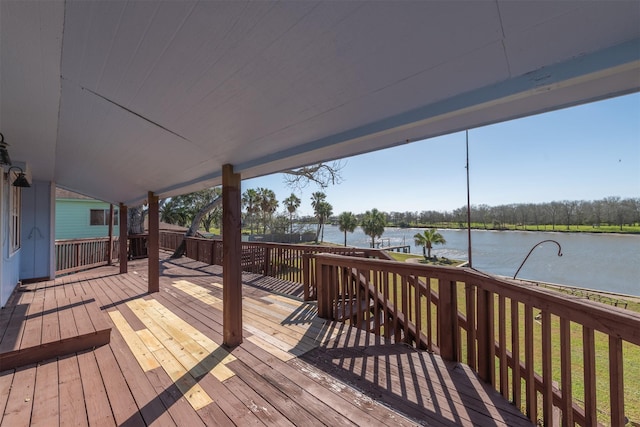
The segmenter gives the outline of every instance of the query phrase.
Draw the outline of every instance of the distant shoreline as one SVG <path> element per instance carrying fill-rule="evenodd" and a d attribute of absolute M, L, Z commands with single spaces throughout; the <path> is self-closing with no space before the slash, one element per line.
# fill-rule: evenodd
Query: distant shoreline
<path fill-rule="evenodd" d="M 558 284 L 526 279 L 514 279 L 528 284 L 554 290 L 561 293 L 564 293 L 582 298 L 586 298 L 590 300 L 617 306 L 621 302 L 630 304 L 624 308 L 634 311 L 640 312 L 640 296 L 618 293 L 614 292 L 567 285 Z"/>
<path fill-rule="evenodd" d="M 533 226 L 528 226 L 524 229 L 520 228 L 508 228 L 489 228 L 472 226 L 470 230 L 483 231 L 525 232 L 566 233 L 583 233 L 598 234 L 625 235 L 640 235 L 640 226 L 628 227 L 633 229 L 629 230 L 615 231 L 609 230 L 600 230 L 592 228 L 588 229 L 584 229 L 588 226 L 581 226 L 583 229 L 546 229 L 532 229 Z M 435 224 L 433 225 L 412 225 L 404 227 L 395 225 L 391 225 L 386 227 L 401 229 L 410 229 L 414 228 L 421 229 L 426 229 L 430 228 L 454 230 L 467 230 L 467 227 L 451 226 L 443 224 Z"/>

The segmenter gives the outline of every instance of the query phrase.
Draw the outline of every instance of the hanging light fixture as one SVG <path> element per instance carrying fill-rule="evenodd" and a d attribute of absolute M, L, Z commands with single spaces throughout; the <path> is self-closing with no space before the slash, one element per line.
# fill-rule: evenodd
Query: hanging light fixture
<path fill-rule="evenodd" d="M 11 160 L 7 149 L 8 145 L 4 140 L 4 137 L 2 133 L 0 133 L 0 166 L 2 165 L 6 165 L 10 166 L 11 164 Z"/>
<path fill-rule="evenodd" d="M 26 188 L 31 187 L 30 183 L 28 181 L 24 172 L 21 168 L 16 166 L 13 166 L 9 168 L 8 174 L 10 174 L 12 169 L 17 169 L 20 171 L 18 174 L 17 178 L 13 181 L 12 185 L 18 187 Z"/>

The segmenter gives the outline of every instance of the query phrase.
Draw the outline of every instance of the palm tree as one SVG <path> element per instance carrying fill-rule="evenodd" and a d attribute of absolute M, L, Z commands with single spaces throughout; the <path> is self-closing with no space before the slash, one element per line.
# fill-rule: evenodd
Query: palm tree
<path fill-rule="evenodd" d="M 293 216 L 299 206 L 300 208 L 301 200 L 293 192 L 289 197 L 284 200 L 284 203 L 289 213 L 290 230 L 290 234 L 293 234 Z"/>
<path fill-rule="evenodd" d="M 326 194 L 322 192 L 318 191 L 314 192 L 311 196 L 312 204 L 311 202 L 312 207 L 315 211 L 317 204 L 321 202 L 326 200 Z"/>
<path fill-rule="evenodd" d="M 339 230 L 344 232 L 344 246 L 347 247 L 347 232 L 352 233 L 358 225 L 357 220 L 355 216 L 352 212 L 342 212 L 338 218 Z"/>
<path fill-rule="evenodd" d="M 321 242 L 323 242 L 324 224 L 329 217 L 333 214 L 333 209 L 332 205 L 325 201 L 319 202 L 316 208 L 320 226 L 321 232 Z M 316 240 L 317 243 L 317 237 Z"/>
<path fill-rule="evenodd" d="M 250 227 L 250 234 L 253 235 L 254 225 L 254 216 L 259 210 L 259 197 L 258 192 L 254 189 L 249 189 L 245 191 L 242 197 L 242 203 L 245 207 L 247 211 L 247 215 L 249 219 Z"/>
<path fill-rule="evenodd" d="M 316 234 L 315 243 L 318 243 L 319 238 L 322 226 L 322 222 L 320 220 L 320 214 L 319 209 L 322 203 L 325 202 L 326 194 L 322 192 L 318 191 L 312 194 L 311 199 L 311 205 L 314 210 L 314 214 L 318 220 L 317 230 Z"/>
<path fill-rule="evenodd" d="M 266 234 L 267 225 L 275 212 L 278 206 L 278 202 L 276 198 L 275 194 L 272 190 L 264 188 L 259 188 L 257 192 L 259 199 L 259 206 L 262 213 L 263 227 L 263 234 Z"/>
<path fill-rule="evenodd" d="M 414 241 L 417 246 L 423 246 L 423 254 L 426 260 L 427 259 L 431 258 L 431 253 L 432 245 L 437 244 L 445 244 L 446 241 L 442 235 L 435 229 L 427 229 L 422 233 L 418 233 L 414 235 Z"/>
<path fill-rule="evenodd" d="M 186 211 L 179 197 L 173 197 L 164 203 L 160 211 L 160 220 L 166 223 L 179 225 L 184 226 L 188 220 L 188 216 Z"/>
<path fill-rule="evenodd" d="M 361 225 L 365 234 L 371 237 L 371 248 L 375 247 L 375 238 L 380 237 L 384 233 L 384 229 L 386 224 L 386 219 L 384 213 L 380 212 L 375 208 L 370 211 L 365 212 L 362 221 Z"/>

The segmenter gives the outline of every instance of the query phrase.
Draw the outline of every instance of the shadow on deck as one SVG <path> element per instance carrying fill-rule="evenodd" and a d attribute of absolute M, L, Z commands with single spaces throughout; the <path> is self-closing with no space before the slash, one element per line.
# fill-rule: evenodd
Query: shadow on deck
<path fill-rule="evenodd" d="M 161 261 L 160 293 L 146 295 L 146 260 L 131 262 L 128 275 L 113 275 L 115 267 L 105 267 L 39 284 L 38 290 L 45 298 L 95 298 L 105 321 L 113 327 L 110 344 L 73 355 L 0 372 L 0 425 L 25 425 L 43 423 L 106 425 L 324 425 L 494 425 L 498 426 L 531 425 L 522 414 L 462 365 L 445 363 L 440 357 L 399 344 L 390 344 L 371 334 L 339 323 L 318 319 L 316 304 L 302 302 L 300 285 L 251 274 L 244 275 L 243 300 L 244 343 L 232 350 L 222 346 L 222 268 L 185 259 Z M 21 305 L 20 296 L 13 301 L 16 307 Z M 23 331 L 22 339 L 36 331 Z"/>

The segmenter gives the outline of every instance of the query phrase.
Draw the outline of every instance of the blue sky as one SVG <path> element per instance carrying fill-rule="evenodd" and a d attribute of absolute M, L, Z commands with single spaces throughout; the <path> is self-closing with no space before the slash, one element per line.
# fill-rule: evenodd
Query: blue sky
<path fill-rule="evenodd" d="M 471 204 L 484 204 L 492 206 L 503 204 L 548 202 L 556 200 L 595 200 L 610 196 L 640 197 L 640 93 L 469 130 L 469 143 Z M 358 213 L 375 208 L 384 211 L 419 211 L 426 210 L 449 211 L 466 205 L 465 132 L 460 132 L 398 147 L 343 159 L 342 183 L 326 189 L 327 199 L 336 214 L 346 211 Z M 249 188 L 266 187 L 274 190 L 280 202 L 292 193 L 280 174 L 242 181 L 243 192 Z M 301 191 L 292 191 L 303 200 L 299 215 L 312 214 L 310 195 L 319 188 L 311 185 Z M 285 211 L 281 203 L 278 211 Z"/>

